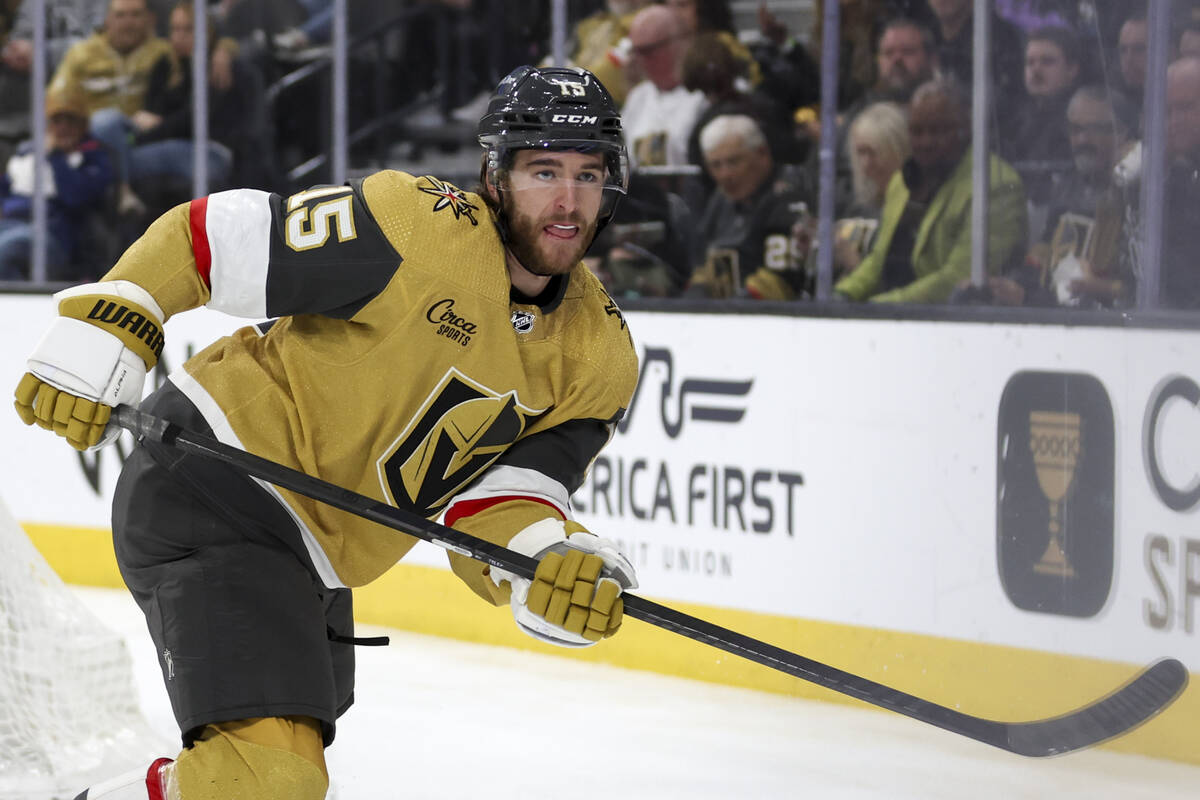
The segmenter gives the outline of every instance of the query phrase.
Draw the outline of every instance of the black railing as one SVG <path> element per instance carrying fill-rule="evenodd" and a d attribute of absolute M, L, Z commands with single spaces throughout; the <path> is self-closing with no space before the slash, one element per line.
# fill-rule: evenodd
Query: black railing
<path fill-rule="evenodd" d="M 408 143 L 417 149 L 427 146 L 454 147 L 469 141 L 474 127 L 452 121 L 450 110 L 468 101 L 476 86 L 496 83 L 502 75 L 498 47 L 488 47 L 485 64 L 488 75 L 474 76 L 469 73 L 472 60 L 470 37 L 464 35 L 464 27 L 473 21 L 466 13 L 440 4 L 415 4 L 368 30 L 351 35 L 348 48 L 355 68 L 350 83 L 356 88 L 355 99 L 369 98 L 369 109 L 361 103 L 352 107 L 348 147 L 361 156 L 366 151 L 378 167 L 385 165 L 397 143 Z M 330 104 L 332 56 L 324 53 L 284 74 L 268 86 L 265 96 L 272 118 L 279 119 L 279 106 L 291 94 L 308 89 L 326 107 Z M 417 59 L 431 67 L 427 76 L 396 74 L 399 62 L 389 52 L 388 37 L 404 38 L 414 24 L 433 28 L 432 40 L 421 43 L 429 57 Z M 292 188 L 315 182 L 330 161 L 330 132 L 322 128 L 319 139 L 319 152 L 303 155 L 299 161 L 280 164 L 280 171 Z M 365 93 L 355 75 L 369 74 L 372 89 Z M 406 86 L 404 92 L 397 92 L 391 81 L 408 81 L 427 84 Z M 486 3 L 484 12 L 486 20 L 501 3 Z M 364 142 L 371 142 L 374 146 L 363 151 Z M 281 148 L 281 157 L 287 159 L 287 148 Z M 415 54 L 404 54 L 411 61 Z"/>

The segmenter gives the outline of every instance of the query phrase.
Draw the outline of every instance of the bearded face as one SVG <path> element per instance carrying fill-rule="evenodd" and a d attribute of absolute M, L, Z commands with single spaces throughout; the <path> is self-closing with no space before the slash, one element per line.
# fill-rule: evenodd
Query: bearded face
<path fill-rule="evenodd" d="M 525 269 L 537 275 L 548 276 L 568 273 L 582 259 L 595 234 L 596 226 L 595 218 L 588 224 L 579 213 L 553 215 L 545 217 L 537 217 L 514 208 L 510 213 L 509 221 L 511 233 L 509 247 Z"/>
<path fill-rule="evenodd" d="M 595 234 L 601 205 L 605 174 L 603 158 L 599 154 L 568 151 L 521 150 L 516 153 L 503 188 L 510 230 L 508 247 L 523 268 L 534 275 L 547 276 L 567 273 L 582 259 Z"/>

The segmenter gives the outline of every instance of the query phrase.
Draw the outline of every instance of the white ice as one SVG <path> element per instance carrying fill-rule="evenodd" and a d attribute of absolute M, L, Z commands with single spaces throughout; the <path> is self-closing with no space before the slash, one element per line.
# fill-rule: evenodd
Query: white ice
<path fill-rule="evenodd" d="M 340 721 L 337 739 L 327 754 L 337 800 L 566 798 L 577 800 L 776 798 L 1013 800 L 1018 798 L 1164 800 L 1200 797 L 1200 767 L 1097 749 L 1046 760 L 1020 758 L 891 713 L 797 699 L 440 638 L 359 626 L 358 635 L 390 634 L 391 646 L 358 648 L 356 703 Z M 151 643 L 137 608 L 122 590 L 78 589 L 90 607 L 129 641 L 142 703 L 151 724 L 167 736 L 177 736 Z"/>

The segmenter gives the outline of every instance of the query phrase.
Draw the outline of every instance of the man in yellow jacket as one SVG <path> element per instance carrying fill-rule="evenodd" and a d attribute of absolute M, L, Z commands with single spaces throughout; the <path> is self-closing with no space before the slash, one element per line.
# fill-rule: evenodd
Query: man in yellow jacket
<path fill-rule="evenodd" d="M 869 254 L 835 286 L 835 294 L 858 301 L 938 303 L 946 301 L 956 284 L 969 276 L 971 256 L 972 150 L 970 146 L 970 100 L 957 85 L 943 79 L 923 84 L 914 94 L 910 107 L 911 158 L 892 178 L 887 189 L 878 234 Z M 987 268 L 996 273 L 1026 246 L 1027 222 L 1024 188 L 1015 170 L 994 155 L 989 157 L 990 178 Z"/>

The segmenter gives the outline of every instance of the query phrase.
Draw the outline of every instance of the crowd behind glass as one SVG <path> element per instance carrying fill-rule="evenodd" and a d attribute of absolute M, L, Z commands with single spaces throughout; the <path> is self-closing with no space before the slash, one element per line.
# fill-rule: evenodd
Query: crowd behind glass
<path fill-rule="evenodd" d="M 588 256 L 613 296 L 809 301 L 817 297 L 819 187 L 823 164 L 833 177 L 832 300 L 847 302 L 956 304 L 1127 309 L 1136 303 L 1147 248 L 1157 253 L 1157 307 L 1200 308 L 1200 270 L 1191 262 L 1200 240 L 1200 2 L 1171 2 L 1166 75 L 1148 75 L 1150 28 L 1146 3 L 1127 0 L 997 0 L 991 1 L 985 276 L 972 283 L 974 3 L 970 0 L 841 0 L 837 58 L 821 58 L 823 3 L 818 0 L 801 16 L 784 12 L 806 4 L 760 4 L 755 15 L 724 0 L 579 0 L 568 3 L 567 60 L 596 72 L 620 105 L 634 169 L 628 195 Z M 34 55 L 30 0 L 0 0 L 0 281 L 29 280 L 34 163 L 42 157 L 47 198 L 46 276 L 55 283 L 95 280 L 160 212 L 192 196 L 194 3 L 157 0 L 46 0 L 45 144 L 33 144 L 30 81 Z M 220 0 L 208 6 L 206 66 L 209 124 L 205 160 L 210 191 L 244 185 L 288 193 L 327 179 L 317 171 L 297 185 L 285 166 L 323 145 L 329 107 L 313 100 L 323 83 L 285 90 L 289 73 L 329 57 L 333 0 Z M 470 130 L 491 85 L 512 66 L 549 60 L 551 30 L 544 0 L 503 3 L 501 15 L 488 0 L 392 0 L 369 4 L 350 1 L 348 25 L 352 38 L 403 15 L 367 68 L 386 81 L 359 81 L 352 65 L 350 124 L 367 124 L 358 87 L 372 85 L 372 103 L 412 109 L 440 86 L 433 108 L 460 139 L 436 144 L 473 159 Z M 1142 177 L 1155 157 L 1165 164 L 1159 246 L 1146 246 Z M 821 64 L 838 63 L 836 141 L 821 147 Z M 1146 147 L 1145 87 L 1165 84 L 1163 152 Z M 421 172 L 419 159 L 385 161 L 358 145 L 350 150 L 351 168 L 361 174 L 382 166 Z M 438 52 L 445 29 L 454 36 L 454 59 Z"/>

